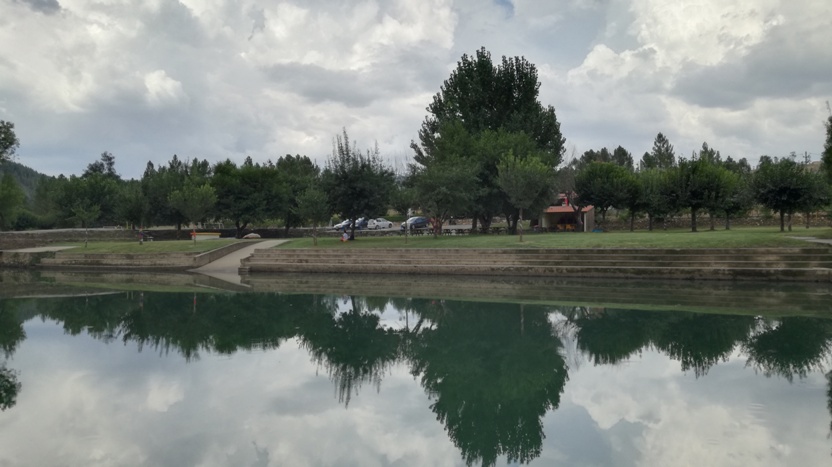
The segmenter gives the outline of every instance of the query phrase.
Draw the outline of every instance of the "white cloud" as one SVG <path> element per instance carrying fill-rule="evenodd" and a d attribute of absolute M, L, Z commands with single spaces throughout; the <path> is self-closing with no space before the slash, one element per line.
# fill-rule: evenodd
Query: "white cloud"
<path fill-rule="evenodd" d="M 823 136 L 823 103 L 832 93 L 832 56 L 828 50 L 827 18 L 832 16 L 832 5 L 822 0 L 738 2 L 711 0 L 675 3 L 657 0 L 566 0 L 557 2 L 448 0 L 410 1 L 302 1 L 268 2 L 217 0 L 152 1 L 18 0 L 0 4 L 0 118 L 14 121 L 21 141 L 20 161 L 46 173 L 78 173 L 103 150 L 114 152 L 118 171 L 129 177 L 139 177 L 147 161 L 185 153 L 214 162 L 227 157 L 263 161 L 288 153 L 306 154 L 321 163 L 329 152 L 331 138 L 344 127 L 360 142 L 380 141 L 382 153 L 399 153 L 416 134 L 427 106 L 463 53 L 471 54 L 484 45 L 497 60 L 502 55 L 524 55 L 541 70 L 541 100 L 556 107 L 567 141 L 579 151 L 620 144 L 637 155 L 650 148 L 656 132 L 668 134 L 679 152 L 687 154 L 706 140 L 725 154 L 754 158 L 763 153 L 819 152 Z"/>

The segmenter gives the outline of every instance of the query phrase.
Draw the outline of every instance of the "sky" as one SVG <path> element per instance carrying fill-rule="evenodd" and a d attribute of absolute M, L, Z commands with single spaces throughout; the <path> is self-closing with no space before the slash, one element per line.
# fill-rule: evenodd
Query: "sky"
<path fill-rule="evenodd" d="M 794 152 L 819 160 L 832 92 L 831 3 L 827 0 L 684 1 L 648 0 L 288 0 L 4 0 L 0 2 L 0 120 L 13 121 L 20 144 L 15 161 L 48 175 L 79 174 L 106 150 L 116 157 L 116 169 L 124 178 L 140 178 L 148 162 L 164 165 L 176 153 L 180 158 L 264 162 L 289 154 L 306 155 L 322 166 L 331 153 L 333 137 L 345 129 L 359 148 L 370 149 L 377 143 L 384 160 L 401 172 L 413 156 L 409 147 L 427 113 L 426 108 L 463 55 L 485 47 L 497 63 L 502 56 L 522 56 L 538 67 L 541 104 L 554 106 L 567 146 L 567 159 L 590 149 L 625 147 L 638 161 L 661 131 L 681 156 L 689 156 L 706 142 L 724 156 L 745 157 L 754 165 L 761 154 L 782 157 Z"/>

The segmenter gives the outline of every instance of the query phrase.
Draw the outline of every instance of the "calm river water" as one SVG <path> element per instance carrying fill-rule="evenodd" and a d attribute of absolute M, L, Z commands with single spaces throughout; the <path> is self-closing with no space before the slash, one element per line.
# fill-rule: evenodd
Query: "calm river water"
<path fill-rule="evenodd" d="M 218 293 L 104 292 L 79 296 L 63 292 L 63 297 L 0 298 L 0 466 L 417 466 L 517 464 L 579 466 L 816 466 L 832 464 L 832 372 L 832 321 L 815 308 L 781 311 L 735 308 L 729 313 L 680 311 L 669 306 L 616 307 L 588 302 L 561 304 L 502 299 L 495 301 L 394 297 L 336 294 Z"/>

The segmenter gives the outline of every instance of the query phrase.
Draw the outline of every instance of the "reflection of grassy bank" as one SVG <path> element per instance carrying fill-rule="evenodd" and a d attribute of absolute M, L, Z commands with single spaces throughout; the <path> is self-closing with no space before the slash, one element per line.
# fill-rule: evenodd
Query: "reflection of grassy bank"
<path fill-rule="evenodd" d="M 788 236 L 817 236 L 823 238 L 832 237 L 832 229 L 796 229 L 792 232 L 779 232 L 779 228 L 769 227 L 752 227 L 726 230 L 692 232 L 685 230 L 589 233 L 558 233 L 524 234 L 524 241 L 520 243 L 517 236 L 503 235 L 474 235 L 442 236 L 434 239 L 432 235 L 409 236 L 407 245 L 404 237 L 396 234 L 382 237 L 366 237 L 358 236 L 356 241 L 344 243 L 335 238 L 319 238 L 318 248 L 519 248 L 726 248 L 763 247 L 816 247 L 820 245 L 793 239 Z M 276 248 L 312 248 L 312 238 L 292 239 Z"/>
<path fill-rule="evenodd" d="M 203 240 L 195 242 L 187 240 L 145 242 L 141 245 L 137 241 L 123 242 L 101 242 L 91 241 L 85 249 L 83 243 L 70 243 L 60 244 L 60 246 L 70 246 L 77 247 L 67 252 L 75 253 L 104 254 L 108 253 L 121 254 L 164 253 L 201 253 L 223 247 L 240 241 L 235 239 L 220 239 L 218 240 Z"/>
<path fill-rule="evenodd" d="M 348 277 L 332 274 L 259 274 L 243 278 L 254 291 L 307 294 L 326 294 L 437 299 L 521 303 L 549 305 L 650 310 L 674 310 L 707 313 L 722 313 L 779 316 L 783 315 L 832 316 L 832 286 L 812 283 L 782 284 L 743 282 L 696 282 L 526 278 L 497 277 L 435 276 L 410 277 L 391 275 L 355 275 Z"/>
<path fill-rule="evenodd" d="M 250 287 L 236 286 L 204 275 L 181 273 L 119 273 L 43 271 L 36 274 L 22 272 L 2 273 L 0 298 L 52 295 L 80 295 L 108 291 L 183 292 L 201 294 L 223 292 L 277 292 L 284 294 L 347 295 L 353 296 L 410 298 L 535 304 L 555 306 L 673 311 L 778 316 L 832 316 L 832 285 L 811 283 L 789 283 L 644 281 L 454 276 L 450 277 L 430 276 L 413 277 L 382 275 L 290 274 L 260 274 L 243 278 Z"/>

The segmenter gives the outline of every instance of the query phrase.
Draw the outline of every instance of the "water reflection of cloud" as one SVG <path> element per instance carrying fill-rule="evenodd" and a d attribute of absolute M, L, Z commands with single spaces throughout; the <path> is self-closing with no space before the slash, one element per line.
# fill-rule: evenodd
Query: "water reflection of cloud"
<path fill-rule="evenodd" d="M 698 378 L 691 372 L 684 374 L 679 363 L 653 351 L 644 351 L 637 364 L 613 366 L 585 366 L 581 371 L 572 373 L 564 395 L 562 410 L 573 404 L 585 409 L 612 449 L 616 460 L 608 465 L 671 466 L 703 465 L 718 466 L 775 465 L 824 465 L 828 462 L 829 444 L 825 439 L 828 428 L 824 375 L 812 374 L 798 389 L 783 379 L 763 377 L 744 367 L 744 360 L 734 353 L 728 362 L 714 366 L 707 376 Z M 547 439 L 544 453 L 552 443 L 554 449 L 568 450 L 571 445 L 558 439 L 557 423 L 547 422 Z M 565 410 L 554 413 L 553 418 L 564 416 Z M 808 431 L 824 435 L 806 436 Z M 578 461 L 569 465 L 583 465 Z"/>
<path fill-rule="evenodd" d="M 460 465 L 459 454 L 427 407 L 429 403 L 422 389 L 404 367 L 396 367 L 385 376 L 381 395 L 368 386 L 353 398 L 348 410 L 334 397 L 332 384 L 294 340 L 288 342 L 276 351 L 233 354 L 232 358 L 204 353 L 200 360 L 186 365 L 178 354 L 162 357 L 154 352 L 137 353 L 134 344 L 123 345 L 61 335 L 59 328 L 31 333 L 15 356 L 17 363 L 26 369 L 26 388 L 16 409 L 0 417 L 0 465 L 262 465 L 264 458 L 274 465 L 371 465 L 376 463 L 397 465 Z M 107 365 L 118 360 L 122 365 Z"/>
<path fill-rule="evenodd" d="M 386 372 L 380 386 L 364 385 L 347 406 L 339 402 L 333 383 L 295 340 L 287 340 L 277 350 L 237 352 L 229 356 L 203 353 L 200 360 L 187 364 L 177 352 L 165 355 L 149 348 L 138 354 L 135 345 L 68 336 L 53 322 L 30 321 L 26 325 L 27 338 L 13 357 L 24 385 L 16 407 L 0 414 L 0 465 L 463 465 L 460 454 L 430 409 L 431 402 L 406 365 L 396 364 Z M 829 453 L 826 381 L 819 373 L 790 384 L 782 378 L 757 375 L 737 352 L 698 379 L 692 371 L 683 374 L 679 362 L 647 349 L 626 364 L 595 366 L 587 359 L 579 368 L 572 365 L 559 408 L 543 416 L 545 439 L 541 455 L 531 464 L 640 466 L 707 465 L 825 465 Z M 381 314 L 381 322 L 400 320 L 398 312 L 387 305 Z M 574 343 L 567 341 L 564 346 L 577 353 Z"/>

